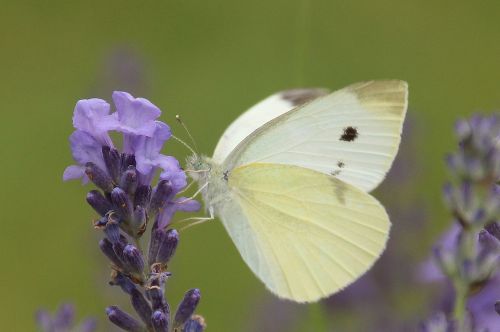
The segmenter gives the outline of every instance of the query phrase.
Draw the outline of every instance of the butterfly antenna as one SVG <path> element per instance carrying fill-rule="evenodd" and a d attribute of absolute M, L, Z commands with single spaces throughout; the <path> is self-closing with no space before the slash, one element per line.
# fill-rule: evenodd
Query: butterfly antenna
<path fill-rule="evenodd" d="M 180 115 L 177 114 L 176 117 L 177 122 L 183 127 L 191 140 L 196 151 L 198 148 L 196 142 L 185 124 L 184 123 L 181 118 Z"/>
<path fill-rule="evenodd" d="M 186 143 L 182 140 L 174 135 L 171 135 L 171 137 L 183 145 L 195 155 L 198 155 L 198 153 Z"/>

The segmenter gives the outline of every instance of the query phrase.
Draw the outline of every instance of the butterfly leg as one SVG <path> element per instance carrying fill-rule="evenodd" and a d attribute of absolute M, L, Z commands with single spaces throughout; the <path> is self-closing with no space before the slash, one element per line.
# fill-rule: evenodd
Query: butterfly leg
<path fill-rule="evenodd" d="M 179 231 L 182 231 L 192 226 L 203 223 L 207 221 L 210 221 L 215 219 L 213 208 L 210 207 L 208 210 L 209 210 L 209 217 L 192 217 L 184 219 L 178 221 L 173 223 L 174 224 L 183 223 L 188 221 L 192 222 L 187 225 L 179 229 Z"/>
<path fill-rule="evenodd" d="M 208 183 L 208 182 L 202 186 L 190 197 L 183 200 L 179 202 L 176 203 L 178 204 L 182 204 L 188 201 L 190 201 L 194 199 L 197 196 L 207 187 Z"/>

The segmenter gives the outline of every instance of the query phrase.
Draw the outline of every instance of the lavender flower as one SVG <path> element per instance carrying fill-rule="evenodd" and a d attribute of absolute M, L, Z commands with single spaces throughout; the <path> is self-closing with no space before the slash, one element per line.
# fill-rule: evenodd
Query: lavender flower
<path fill-rule="evenodd" d="M 97 325 L 94 319 L 87 319 L 78 325 L 75 325 L 74 319 L 75 313 L 74 306 L 70 304 L 62 304 L 54 316 L 51 316 L 47 310 L 39 310 L 36 314 L 36 320 L 39 329 L 44 332 L 91 332 L 95 331 Z"/>
<path fill-rule="evenodd" d="M 168 229 L 175 211 L 197 211 L 200 207 L 199 202 L 188 198 L 175 196 L 187 185 L 186 176 L 175 157 L 160 154 L 164 144 L 171 136 L 170 128 L 164 123 L 157 120 L 161 113 L 159 109 L 145 98 L 135 98 L 126 92 L 113 92 L 113 99 L 116 109 L 115 113 L 109 113 L 109 104 L 99 99 L 79 101 L 74 113 L 74 125 L 77 130 L 70 137 L 72 152 L 77 165 L 68 167 L 64 173 L 64 180 L 81 178 L 85 182 L 91 181 L 102 191 L 92 190 L 87 195 L 87 202 L 101 216 L 95 223 L 95 227 L 102 230 L 105 237 L 100 241 L 99 246 L 104 255 L 111 261 L 113 272 L 110 284 L 118 286 L 130 297 L 131 303 L 139 318 L 137 319 L 115 306 L 107 307 L 106 312 L 110 321 L 125 331 L 180 331 L 187 324 L 192 331 L 203 331 L 205 324 L 195 324 L 201 320 L 191 318 L 201 296 L 198 289 L 190 290 L 179 306 L 172 325 L 170 307 L 165 296 L 166 281 L 171 276 L 167 269 L 167 264 L 175 252 L 179 239 L 179 233 L 173 228 Z M 109 131 L 116 131 L 123 134 L 123 151 L 118 151 L 109 136 Z M 142 250 L 141 240 L 148 227 L 150 220 L 154 220 L 147 252 Z M 153 178 L 159 169 L 161 181 L 152 188 Z"/>
<path fill-rule="evenodd" d="M 494 331 L 500 324 L 500 317 L 495 314 L 495 303 L 500 297 L 500 268 L 500 239 L 497 232 L 500 213 L 500 190 L 497 184 L 500 177 L 500 123 L 496 114 L 489 117 L 474 116 L 468 121 L 462 120 L 458 122 L 455 129 L 459 143 L 459 151 L 447 157 L 448 168 L 457 181 L 453 184 L 446 184 L 444 188 L 444 199 L 456 222 L 449 232 L 434 249 L 435 262 L 438 268 L 427 263 L 424 272 L 428 280 L 437 279 L 444 279 L 449 282 L 452 291 L 446 294 L 448 299 L 452 293 L 453 301 L 444 301 L 440 323 L 427 323 L 425 331 L 436 331 L 440 329 L 429 327 L 438 325 L 452 331 Z"/>

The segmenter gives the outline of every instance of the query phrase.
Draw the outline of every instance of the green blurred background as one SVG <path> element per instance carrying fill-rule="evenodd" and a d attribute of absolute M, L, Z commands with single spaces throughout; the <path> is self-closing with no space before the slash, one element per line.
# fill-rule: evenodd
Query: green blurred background
<path fill-rule="evenodd" d="M 106 305 L 127 303 L 120 290 L 106 286 L 108 272 L 97 246 L 99 234 L 90 227 L 94 214 L 84 201 L 86 190 L 78 182 L 62 183 L 63 169 L 72 162 L 67 138 L 72 131 L 71 118 L 74 105 L 78 99 L 96 97 L 110 100 L 111 90 L 122 89 L 149 99 L 163 110 L 162 120 L 169 122 L 179 136 L 185 135 L 173 120 L 176 113 L 182 114 L 201 150 L 210 154 L 223 130 L 240 112 L 274 91 L 299 86 L 323 86 L 335 89 L 357 81 L 380 78 L 400 78 L 410 83 L 410 112 L 421 126 L 414 153 L 422 160 L 413 176 L 412 195 L 423 200 L 428 212 L 425 235 L 415 252 L 423 258 L 436 234 L 446 226 L 447 219 L 440 200 L 440 186 L 446 177 L 442 155 L 453 148 L 452 124 L 456 118 L 477 111 L 492 111 L 500 106 L 500 3 L 496 1 L 379 1 L 301 0 L 233 1 L 227 0 L 93 1 L 2 1 L 0 12 L 0 79 L 2 164 L 0 173 L 1 193 L 1 218 L 0 331 L 34 331 L 33 314 L 40 305 L 52 309 L 67 299 L 77 304 L 79 316 L 90 315 L 100 318 L 101 331 L 112 330 L 102 310 Z M 199 287 L 204 297 L 198 311 L 206 317 L 210 331 L 270 331 L 263 321 L 288 322 L 285 331 L 323 331 L 334 327 L 336 312 L 329 311 L 321 304 L 298 306 L 273 299 L 242 262 L 219 221 L 192 228 L 181 235 L 181 245 L 171 267 L 174 277 L 168 282 L 168 295 L 174 307 L 187 288 Z M 175 142 L 169 142 L 167 153 L 183 159 L 187 152 Z M 382 195 L 383 204 L 390 204 L 391 195 Z M 415 304 L 415 316 L 424 312 Z"/>

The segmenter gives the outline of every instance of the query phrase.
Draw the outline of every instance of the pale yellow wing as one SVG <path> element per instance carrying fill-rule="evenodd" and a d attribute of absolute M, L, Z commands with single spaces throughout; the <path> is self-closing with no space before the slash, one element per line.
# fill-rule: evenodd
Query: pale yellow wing
<path fill-rule="evenodd" d="M 355 187 L 325 174 L 296 166 L 275 164 L 254 163 L 233 169 L 229 177 L 229 187 L 232 199 L 222 204 L 217 212 L 246 263 L 268 289 L 280 297 L 299 302 L 311 302 L 335 293 L 354 281 L 367 271 L 382 253 L 387 242 L 390 225 L 388 217 L 384 209 L 375 198 Z"/>
<path fill-rule="evenodd" d="M 229 170 L 246 164 L 259 162 L 295 165 L 315 170 L 327 174 L 333 174 L 341 180 L 368 192 L 374 189 L 383 179 L 390 168 L 399 147 L 401 131 L 407 108 L 408 90 L 406 82 L 397 80 L 381 80 L 354 84 L 308 103 L 276 117 L 257 129 L 236 146 L 223 163 L 225 169 Z"/>
<path fill-rule="evenodd" d="M 281 91 L 274 94 L 261 101 L 243 113 L 235 120 L 231 124 L 224 132 L 215 148 L 212 160 L 221 165 L 234 148 L 253 132 L 265 124 L 277 117 L 307 102 L 323 95 L 327 94 L 328 90 L 320 88 L 308 88 L 306 89 L 296 89 Z"/>

